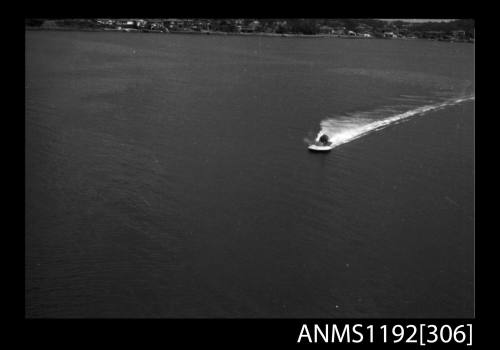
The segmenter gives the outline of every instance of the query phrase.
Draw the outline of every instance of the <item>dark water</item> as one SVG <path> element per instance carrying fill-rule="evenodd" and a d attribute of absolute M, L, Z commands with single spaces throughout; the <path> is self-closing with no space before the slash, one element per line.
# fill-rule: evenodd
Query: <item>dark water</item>
<path fill-rule="evenodd" d="M 26 316 L 37 317 L 473 317 L 474 303 L 474 45 L 423 41 L 319 39 L 65 32 L 26 32 Z M 328 154 L 309 154 L 307 144 L 322 130 L 340 145 Z"/>

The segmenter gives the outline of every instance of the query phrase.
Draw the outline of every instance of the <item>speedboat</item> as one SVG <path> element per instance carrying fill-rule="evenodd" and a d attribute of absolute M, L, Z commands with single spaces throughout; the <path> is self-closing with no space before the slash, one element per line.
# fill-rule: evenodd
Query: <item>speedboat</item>
<path fill-rule="evenodd" d="M 323 134 L 312 144 L 308 147 L 309 150 L 315 152 L 325 152 L 329 151 L 334 148 L 333 147 L 333 143 L 329 141 L 328 135 L 324 134 Z"/>

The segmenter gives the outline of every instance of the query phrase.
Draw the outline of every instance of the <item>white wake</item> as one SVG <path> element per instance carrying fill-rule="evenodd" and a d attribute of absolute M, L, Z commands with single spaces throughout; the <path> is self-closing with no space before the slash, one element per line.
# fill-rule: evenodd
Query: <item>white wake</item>
<path fill-rule="evenodd" d="M 411 117 L 423 115 L 429 111 L 433 111 L 474 99 L 474 96 L 467 96 L 448 100 L 435 104 L 425 105 L 402 113 L 389 109 L 382 109 L 366 113 L 359 113 L 337 118 L 329 118 L 321 121 L 321 128 L 316 137 L 316 142 L 324 133 L 328 136 L 334 147 L 341 145 L 359 138 L 369 133 L 380 130 L 390 125 L 407 119 Z M 383 115 L 388 114 L 391 116 L 381 119 L 374 120 L 374 116 Z"/>

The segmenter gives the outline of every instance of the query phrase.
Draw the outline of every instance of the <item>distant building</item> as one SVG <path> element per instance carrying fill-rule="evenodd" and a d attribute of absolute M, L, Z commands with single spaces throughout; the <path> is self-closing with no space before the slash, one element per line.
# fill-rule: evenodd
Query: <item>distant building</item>
<path fill-rule="evenodd" d="M 165 28 L 164 21 L 161 19 L 151 19 L 147 21 L 146 28 L 153 30 L 164 30 Z"/>
<path fill-rule="evenodd" d="M 255 20 L 256 21 L 253 21 L 248 25 L 251 30 L 256 31 L 260 28 L 261 25 L 259 21 Z"/>
<path fill-rule="evenodd" d="M 142 19 L 136 19 L 135 21 L 134 19 L 135 26 L 138 28 L 143 28 L 147 25 L 147 21 Z"/>
<path fill-rule="evenodd" d="M 184 26 L 184 24 L 182 20 L 180 19 L 168 19 L 163 22 L 166 27 L 171 31 L 175 31 L 182 30 Z"/>
<path fill-rule="evenodd" d="M 135 24 L 133 20 L 127 19 L 117 19 L 114 24 L 121 27 L 134 27 Z"/>
<path fill-rule="evenodd" d="M 106 25 L 110 26 L 115 24 L 115 20 L 109 19 L 97 19 L 96 22 L 102 25 Z"/>
<path fill-rule="evenodd" d="M 201 19 L 194 22 L 192 29 L 193 27 L 193 30 L 202 31 L 206 31 L 211 29 L 210 22 L 209 20 L 205 20 Z"/>
<path fill-rule="evenodd" d="M 391 32 L 384 32 L 383 36 L 385 37 L 383 38 L 397 38 L 397 35 L 395 33 Z"/>

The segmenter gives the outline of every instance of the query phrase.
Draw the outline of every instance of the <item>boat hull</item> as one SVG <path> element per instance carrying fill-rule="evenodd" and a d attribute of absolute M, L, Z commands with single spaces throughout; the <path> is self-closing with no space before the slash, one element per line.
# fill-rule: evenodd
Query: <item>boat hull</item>
<path fill-rule="evenodd" d="M 315 145 L 311 145 L 307 148 L 311 151 L 314 152 L 327 152 L 329 151 L 334 147 L 330 146 L 325 146 Z"/>

